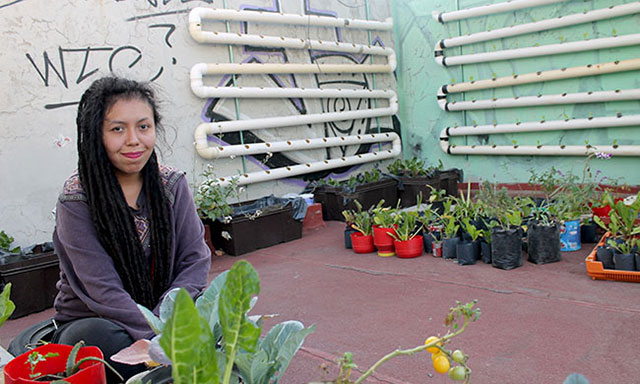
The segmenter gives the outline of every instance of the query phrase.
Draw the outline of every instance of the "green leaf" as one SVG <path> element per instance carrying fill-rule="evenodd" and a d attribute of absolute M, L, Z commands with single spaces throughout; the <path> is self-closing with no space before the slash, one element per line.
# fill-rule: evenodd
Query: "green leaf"
<path fill-rule="evenodd" d="M 269 371 L 275 369 L 273 362 L 269 360 L 267 354 L 263 349 L 254 354 L 248 353 L 241 353 L 237 355 L 235 362 L 236 365 L 244 382 L 254 384 L 268 384 L 269 380 L 272 375 Z"/>
<path fill-rule="evenodd" d="M 173 311 L 176 296 L 178 292 L 179 288 L 174 288 L 167 293 L 164 297 L 160 305 L 159 312 L 159 316 L 162 323 L 165 324 Z"/>
<path fill-rule="evenodd" d="M 15 305 L 10 299 L 10 294 L 12 283 L 7 283 L 4 287 L 2 292 L 0 295 L 0 328 L 8 318 L 15 310 Z"/>
<path fill-rule="evenodd" d="M 150 326 L 156 335 L 161 334 L 164 326 L 164 322 L 163 322 L 150 310 L 142 305 L 138 304 L 138 308 L 145 318 L 147 322 Z"/>
<path fill-rule="evenodd" d="M 240 349 L 254 353 L 261 329 L 247 319 L 246 314 L 251 307 L 252 298 L 260 293 L 260 288 L 258 275 L 254 268 L 244 259 L 236 263 L 228 273 L 226 282 L 221 291 L 218 306 L 221 327 L 222 327 L 226 360 L 226 366 L 223 380 L 225 384 L 229 382 L 235 356 Z"/>
<path fill-rule="evenodd" d="M 218 303 L 220 293 L 226 281 L 228 271 L 224 271 L 215 278 L 204 292 L 196 301 L 196 307 L 200 315 L 207 320 L 213 332 L 215 325 L 219 324 Z"/>
<path fill-rule="evenodd" d="M 174 309 L 166 323 L 160 340 L 160 344 L 172 363 L 172 376 L 175 384 L 197 383 L 202 384 L 217 384 L 219 380 L 219 371 L 216 357 L 215 340 L 207 322 L 199 315 L 191 298 L 185 289 L 180 289 L 175 297 Z"/>
<path fill-rule="evenodd" d="M 277 330 L 276 338 L 268 341 L 270 335 L 277 326 L 272 329 L 266 337 L 264 342 L 270 342 L 276 348 L 271 349 L 277 352 L 275 359 L 278 363 L 277 375 L 274 382 L 277 383 L 284 373 L 293 357 L 301 347 L 307 335 L 313 333 L 315 329 L 315 324 L 308 328 L 303 328 L 303 324 L 297 321 L 289 321 L 278 325 L 282 325 L 282 330 Z"/>

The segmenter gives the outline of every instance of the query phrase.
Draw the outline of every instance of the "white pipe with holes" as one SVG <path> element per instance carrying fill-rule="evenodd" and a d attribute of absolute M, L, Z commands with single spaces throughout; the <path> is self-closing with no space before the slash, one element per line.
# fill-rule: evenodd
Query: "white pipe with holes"
<path fill-rule="evenodd" d="M 448 48 L 514 36 L 564 27 L 602 20 L 638 13 L 640 12 L 640 2 L 636 1 L 626 4 L 622 4 L 596 10 L 589 11 L 530 23 L 511 26 L 490 31 L 486 31 L 463 36 L 454 37 L 441 40 L 436 44 L 434 51 L 441 50 Z"/>
<path fill-rule="evenodd" d="M 310 68 L 303 72 L 291 72 L 291 69 L 283 70 L 275 69 L 276 66 L 283 66 L 283 64 L 257 64 L 252 63 L 238 64 L 212 64 L 216 68 L 238 68 L 237 66 L 251 67 L 262 66 L 268 66 L 275 68 L 269 73 L 319 73 L 330 71 L 323 68 L 340 68 L 340 72 L 355 73 L 347 68 L 351 66 L 360 67 L 356 72 L 393 72 L 397 65 L 395 52 L 392 48 L 334 41 L 326 41 L 297 38 L 234 33 L 202 31 L 200 24 L 190 24 L 189 31 L 193 39 L 200 43 L 205 43 L 235 45 L 246 45 L 273 48 L 285 48 L 315 50 L 356 54 L 362 54 L 386 56 L 388 61 L 386 65 L 381 64 L 377 65 L 369 64 L 345 65 L 315 64 L 284 64 L 292 68 L 314 67 L 317 69 Z M 372 68 L 371 71 L 363 70 L 363 68 Z"/>
<path fill-rule="evenodd" d="M 352 29 L 383 30 L 387 31 L 393 28 L 392 18 L 388 18 L 384 22 L 367 20 L 339 18 L 315 15 L 305 15 L 278 13 L 263 11 L 238 10 L 196 7 L 189 12 L 189 24 L 195 24 L 199 26 L 203 20 L 218 20 L 241 21 L 280 24 L 327 27 L 336 27 Z"/>
<path fill-rule="evenodd" d="M 541 71 L 520 75 L 516 75 L 490 79 L 445 85 L 440 88 L 438 92 L 439 95 L 480 90 L 542 82 L 588 76 L 598 75 L 628 71 L 640 69 L 640 59 L 625 60 L 567 68 L 558 69 L 558 70 Z"/>
<path fill-rule="evenodd" d="M 276 153 L 290 151 L 305 150 L 353 145 L 376 144 L 391 140 L 388 133 L 381 133 L 377 134 L 370 134 L 349 136 L 317 138 L 248 144 L 243 144 L 223 146 L 212 146 L 200 151 L 199 154 L 204 158 L 208 159 L 225 158 L 239 156 L 272 153 Z"/>
<path fill-rule="evenodd" d="M 202 72 L 208 75 L 252 74 L 256 75 L 265 74 L 290 74 L 355 73 L 389 73 L 394 71 L 396 65 L 382 64 L 300 64 L 284 63 L 280 64 L 268 63 L 243 63 L 233 64 L 229 63 L 213 64 L 200 63 L 193 66 L 191 72 L 195 71 Z"/>
<path fill-rule="evenodd" d="M 400 138 L 396 133 L 386 133 L 382 135 L 388 135 L 388 141 L 392 141 L 392 149 L 326 160 L 267 170 L 243 174 L 238 176 L 238 185 L 244 185 L 257 183 L 279 179 L 293 177 L 309 173 L 331 169 L 352 166 L 369 162 L 378 161 L 389 159 L 400 155 L 402 150 Z M 232 177 L 223 177 L 216 180 L 222 185 L 228 185 L 231 181 Z"/>
<path fill-rule="evenodd" d="M 600 145 L 588 147 L 584 145 L 539 145 L 535 146 L 529 145 L 516 146 L 492 145 L 479 145 L 475 146 L 463 145 L 451 145 L 445 140 L 441 140 L 441 148 L 443 152 L 453 155 L 505 155 L 528 156 L 585 156 L 596 153 L 601 153 L 610 154 L 613 156 L 623 156 L 627 157 L 634 156 L 640 156 L 640 146 L 632 145 L 620 145 L 616 146 L 606 145 Z"/>
<path fill-rule="evenodd" d="M 497 14 L 500 13 L 538 6 L 566 1 L 568 0 L 512 0 L 502 3 L 490 4 L 477 7 L 448 12 L 432 11 L 432 17 L 438 22 L 442 23 L 474 17 Z"/>
<path fill-rule="evenodd" d="M 631 46 L 640 44 L 640 34 L 631 34 L 627 35 L 581 41 L 561 43 L 548 45 L 490 52 L 453 56 L 444 56 L 442 51 L 436 51 L 435 61 L 442 66 L 448 66 L 479 63 L 526 58 L 586 51 L 603 49 L 608 48 Z"/>
<path fill-rule="evenodd" d="M 439 95 L 438 106 L 445 111 L 455 111 L 476 110 L 540 106 L 553 105 L 572 104 L 595 103 L 599 102 L 620 101 L 640 100 L 640 89 L 630 89 L 628 90 L 604 91 L 573 93 L 567 93 L 552 95 L 542 95 L 507 98 L 500 98 L 465 101 L 459 101 L 447 102 L 445 95 Z"/>
<path fill-rule="evenodd" d="M 640 115 L 629 115 L 627 116 L 620 115 L 616 116 L 598 117 L 579 119 L 574 119 L 547 121 L 529 122 L 506 124 L 487 125 L 448 127 L 444 129 L 447 136 L 456 136 L 479 135 L 508 133 L 525 132 L 535 132 L 559 130 L 572 130 L 581 129 L 604 128 L 640 126 Z"/>

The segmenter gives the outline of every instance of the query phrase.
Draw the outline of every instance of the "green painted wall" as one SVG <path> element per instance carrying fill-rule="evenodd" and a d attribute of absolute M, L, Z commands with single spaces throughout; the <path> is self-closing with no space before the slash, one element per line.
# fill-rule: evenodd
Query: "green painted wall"
<path fill-rule="evenodd" d="M 444 84 L 477 80 L 576 66 L 636 58 L 640 58 L 640 46 L 627 47 L 498 62 L 449 67 L 441 67 L 433 60 L 433 48 L 440 39 L 567 15 L 627 3 L 623 0 L 576 0 L 493 15 L 440 24 L 431 17 L 432 11 L 450 11 L 469 8 L 505 0 L 392 0 L 398 60 L 397 75 L 405 159 L 416 156 L 432 164 L 440 160 L 448 167 L 462 168 L 465 172 L 465 181 L 488 180 L 494 182 L 520 182 L 528 180 L 530 169 L 543 171 L 553 166 L 564 171 L 582 172 L 586 158 L 578 157 L 536 156 L 484 156 L 448 155 L 439 148 L 440 131 L 447 126 L 553 120 L 602 116 L 640 114 L 640 101 L 598 103 L 458 112 L 446 112 L 437 107 L 436 92 Z M 526 47 L 540 45 L 637 33 L 640 22 L 640 14 L 612 19 L 448 49 L 446 55 L 456 55 Z M 485 136 L 483 142 L 479 136 L 456 137 L 451 142 L 463 145 L 483 144 L 512 145 L 512 139 L 521 145 L 547 144 L 552 145 L 584 145 L 586 140 L 593 145 L 611 145 L 614 140 L 619 144 L 640 144 L 640 131 L 638 127 L 578 130 L 559 132 L 500 134 Z M 638 71 L 619 73 L 457 94 L 448 96 L 449 101 L 607 90 L 639 88 Z M 608 160 L 595 159 L 591 160 L 591 168 L 628 184 L 640 184 L 639 157 L 615 157 Z"/>

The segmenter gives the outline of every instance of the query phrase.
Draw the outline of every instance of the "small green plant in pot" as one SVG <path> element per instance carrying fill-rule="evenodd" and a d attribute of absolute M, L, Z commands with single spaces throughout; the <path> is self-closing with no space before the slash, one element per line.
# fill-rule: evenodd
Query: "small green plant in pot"
<path fill-rule="evenodd" d="M 454 198 L 447 198 L 444 202 L 443 206 L 444 208 L 444 213 L 439 217 L 442 224 L 443 243 L 442 244 L 442 257 L 446 259 L 456 259 L 456 247 L 460 240 L 458 236 L 460 226 L 457 218 L 452 209 L 452 205 L 454 202 Z"/>
<path fill-rule="evenodd" d="M 394 256 L 395 254 L 393 244 L 394 239 L 389 235 L 395 233 L 396 228 L 399 221 L 398 210 L 393 208 L 383 207 L 380 203 L 372 210 L 373 218 L 373 224 L 374 244 L 378 251 L 378 255 L 384 257 Z"/>
<path fill-rule="evenodd" d="M 199 184 L 194 197 L 194 201 L 201 218 L 213 221 L 217 220 L 224 221 L 229 221 L 233 210 L 228 201 L 232 198 L 238 198 L 238 178 L 232 178 L 228 184 L 220 184 L 214 174 L 212 166 L 208 166 L 202 175 L 206 178 Z"/>
<path fill-rule="evenodd" d="M 394 233 L 389 233 L 392 238 L 394 238 L 394 246 L 396 255 L 401 258 L 413 258 L 421 255 L 423 250 L 423 240 L 421 235 L 418 234 L 422 232 L 423 226 L 419 219 L 419 213 L 416 211 L 400 211 L 397 216 L 399 217 L 399 223 Z"/>
<path fill-rule="evenodd" d="M 471 265 L 475 264 L 480 255 L 480 244 L 479 239 L 482 234 L 482 230 L 478 228 L 471 222 L 471 218 L 467 217 L 462 219 L 462 227 L 470 238 L 470 241 L 461 241 L 456 246 L 456 255 L 459 265 Z"/>
<path fill-rule="evenodd" d="M 375 251 L 373 240 L 372 231 L 373 221 L 371 212 L 368 210 L 363 210 L 361 205 L 356 199 L 355 203 L 357 210 L 352 212 L 351 219 L 352 220 L 351 227 L 355 232 L 351 233 L 350 236 L 352 247 L 356 253 L 369 253 Z M 374 210 L 373 206 L 370 210 Z"/>

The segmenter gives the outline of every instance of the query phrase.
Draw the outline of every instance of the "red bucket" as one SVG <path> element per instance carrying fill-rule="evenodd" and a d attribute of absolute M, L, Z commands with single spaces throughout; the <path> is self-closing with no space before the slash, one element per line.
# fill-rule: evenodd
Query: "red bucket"
<path fill-rule="evenodd" d="M 22 354 L 10 361 L 4 368 L 4 384 L 11 384 L 41 383 L 50 381 L 36 381 L 29 379 L 32 373 L 28 359 L 31 354 L 35 352 L 45 356 L 49 353 L 58 353 L 57 356 L 46 357 L 44 361 L 37 362 L 34 372 L 38 373 L 42 376 L 49 374 L 56 374 L 65 371 L 67 359 L 73 347 L 68 345 L 55 344 L 49 343 Z M 96 361 L 90 360 L 83 363 L 80 370 L 75 374 L 63 380 L 73 384 L 106 384 L 105 368 L 103 363 Z M 99 348 L 90 346 L 80 348 L 77 356 L 76 361 L 89 356 L 97 357 L 102 359 L 103 355 Z"/>
<path fill-rule="evenodd" d="M 360 232 L 355 232 L 350 234 L 351 237 L 352 247 L 355 253 L 370 253 L 375 251 L 373 240 L 373 235 L 365 235 Z"/>
<path fill-rule="evenodd" d="M 395 227 L 391 228 L 383 227 L 379 227 L 375 225 L 373 227 L 374 244 L 378 251 L 378 255 L 383 257 L 394 256 L 394 238 L 389 235 L 389 233 L 395 234 Z"/>
<path fill-rule="evenodd" d="M 413 238 L 409 240 L 403 241 L 394 241 L 395 252 L 397 257 L 402 258 L 414 258 L 422 255 L 423 251 L 423 239 L 421 235 L 418 235 Z"/>

